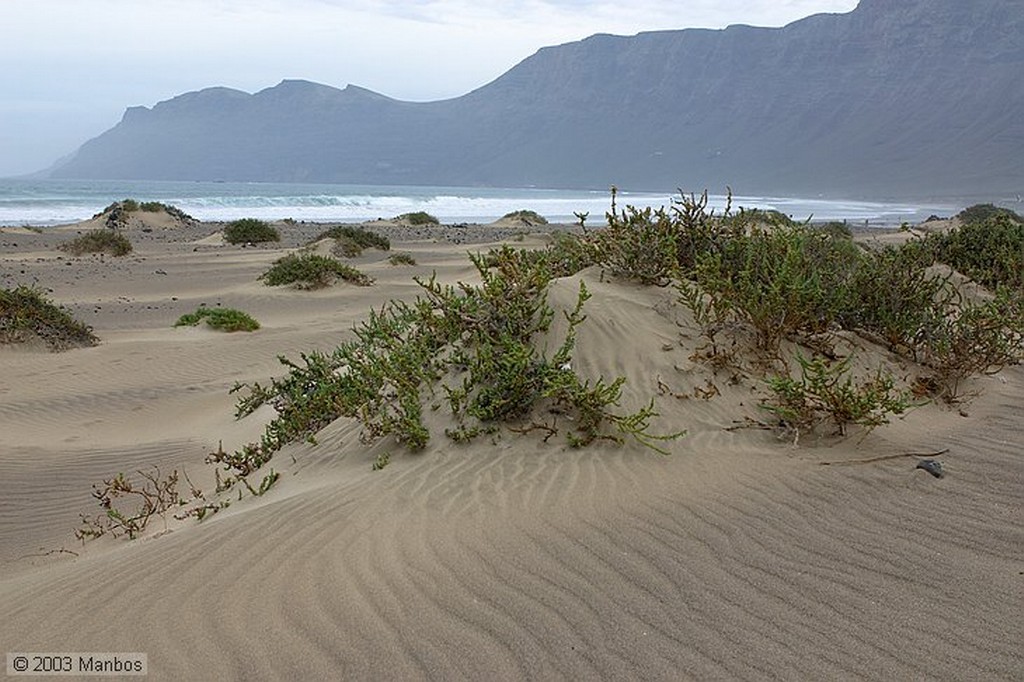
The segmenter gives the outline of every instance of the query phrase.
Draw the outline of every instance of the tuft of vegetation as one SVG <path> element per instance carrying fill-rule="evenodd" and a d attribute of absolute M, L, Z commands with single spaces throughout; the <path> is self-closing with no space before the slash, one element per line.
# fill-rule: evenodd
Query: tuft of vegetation
<path fill-rule="evenodd" d="M 238 310 L 229 308 L 218 308 L 200 307 L 193 313 L 182 315 L 173 326 L 196 326 L 201 322 L 205 321 L 208 326 L 214 329 L 227 332 L 247 331 L 249 332 L 257 330 L 260 326 L 258 322 L 248 314 Z"/>
<path fill-rule="evenodd" d="M 154 516 L 160 516 L 166 525 L 166 513 L 181 505 L 178 489 L 178 474 L 175 469 L 166 479 L 160 475 L 159 468 L 155 467 L 151 472 L 137 471 L 143 482 L 137 483 L 122 473 L 103 481 L 101 485 L 94 485 L 93 496 L 104 510 L 102 514 L 92 517 L 81 514 L 82 526 L 75 532 L 76 538 L 83 541 L 101 536 L 109 533 L 115 537 L 125 534 L 130 540 L 142 533 Z"/>
<path fill-rule="evenodd" d="M 360 254 L 364 249 L 375 248 L 384 251 L 390 250 L 390 241 L 385 237 L 362 227 L 354 226 L 336 226 L 320 233 L 311 243 L 329 238 L 337 241 L 339 245 L 344 244 L 343 248 L 353 252 L 352 256 Z"/>
<path fill-rule="evenodd" d="M 823 223 L 811 225 L 812 228 L 828 235 L 833 238 L 853 239 L 853 233 L 846 221 L 831 221 Z"/>
<path fill-rule="evenodd" d="M 548 221 L 545 217 L 532 210 L 523 209 L 511 212 L 504 215 L 501 219 L 515 220 L 533 225 L 547 225 Z"/>
<path fill-rule="evenodd" d="M 290 254 L 275 261 L 269 270 L 259 277 L 268 287 L 291 284 L 300 289 L 314 289 L 328 287 L 340 279 L 361 286 L 370 286 L 374 280 L 353 267 L 344 264 L 333 258 L 310 253 Z"/>
<path fill-rule="evenodd" d="M 394 220 L 406 222 L 412 225 L 439 225 L 440 221 L 434 216 L 426 212 L 420 211 L 402 214 L 396 217 Z"/>
<path fill-rule="evenodd" d="M 253 218 L 243 218 L 229 223 L 225 228 L 223 234 L 225 241 L 230 244 L 237 244 L 273 242 L 280 242 L 280 233 L 265 221 Z"/>
<path fill-rule="evenodd" d="M 925 242 L 933 251 L 936 259 L 947 264 L 992 290 L 1002 286 L 1024 291 L 1024 221 L 1010 211 L 1003 213 L 994 213 L 985 218 L 969 222 L 946 233 L 931 234 Z"/>
<path fill-rule="evenodd" d="M 92 253 L 105 253 L 115 256 L 123 256 L 132 252 L 133 248 L 130 240 L 118 231 L 107 229 L 97 229 L 86 232 L 69 242 L 61 244 L 58 248 L 75 256 L 80 256 Z"/>
<path fill-rule="evenodd" d="M 145 212 L 156 213 L 163 211 L 180 221 L 188 224 L 197 223 L 196 219 L 175 206 L 155 201 L 140 202 L 134 199 L 129 198 L 112 203 L 92 217 L 97 218 L 105 214 L 110 213 L 107 222 L 110 227 L 127 225 L 128 214 L 141 211 Z"/>
<path fill-rule="evenodd" d="M 994 218 L 1005 218 L 1017 223 L 1024 223 L 1024 219 L 1015 212 L 1010 209 L 996 206 L 990 203 L 984 204 L 977 204 L 966 208 L 956 215 L 962 224 L 968 225 L 978 223 L 983 223 Z"/>
<path fill-rule="evenodd" d="M 909 392 L 897 390 L 892 375 L 880 369 L 869 379 L 856 383 L 850 372 L 851 357 L 832 363 L 821 357 L 810 359 L 797 355 L 800 371 L 799 380 L 784 374 L 770 377 L 767 383 L 773 393 L 772 397 L 762 402 L 762 407 L 776 415 L 784 427 L 794 433 L 794 439 L 826 420 L 830 420 L 838 429 L 840 435 L 846 435 L 846 427 L 850 424 L 862 425 L 869 430 L 887 423 L 890 415 L 901 415 L 914 405 Z"/>
<path fill-rule="evenodd" d="M 20 343 L 35 338 L 41 339 L 52 351 L 62 351 L 70 348 L 96 346 L 100 341 L 92 332 L 90 327 L 76 320 L 65 310 L 49 301 L 41 291 L 30 287 L 20 286 L 14 289 L 0 289 L 0 343 Z"/>
<path fill-rule="evenodd" d="M 411 304 L 392 301 L 354 330 L 356 338 L 327 353 L 302 354 L 297 362 L 281 358 L 289 373 L 268 385 L 237 385 L 234 390 L 247 392 L 238 402 L 237 416 L 243 417 L 265 403 L 273 403 L 278 415 L 266 428 L 263 438 L 231 456 L 230 465 L 241 472 L 263 466 L 283 444 L 309 437 L 340 416 L 358 419 L 363 425 L 363 439 L 368 443 L 390 435 L 414 451 L 424 448 L 432 435 L 423 419 L 424 401 L 436 395 L 435 404 L 445 405 L 456 426 L 445 431 L 458 441 L 496 433 L 502 423 L 520 431 L 541 430 L 551 436 L 561 431 L 570 445 L 577 448 L 599 440 L 619 441 L 628 436 L 660 451 L 656 443 L 682 434 L 657 435 L 648 431 L 655 413 L 653 400 L 635 413 L 621 414 L 612 409 L 620 400 L 624 379 L 586 381 L 570 369 L 577 328 L 585 319 L 582 310 L 589 294 L 581 282 L 576 308 L 563 312 L 569 329 L 557 351 L 549 357 L 538 350 L 535 339 L 549 332 L 556 313 L 547 305 L 545 292 L 554 272 L 549 258 L 505 247 L 482 256 L 470 256 L 481 278 L 481 285 L 441 285 L 434 279 L 418 281 L 423 294 Z"/>
<path fill-rule="evenodd" d="M 403 265 L 407 265 L 412 266 L 417 264 L 416 260 L 411 254 L 402 252 L 393 254 L 388 258 L 388 262 L 392 265 L 396 266 Z"/>

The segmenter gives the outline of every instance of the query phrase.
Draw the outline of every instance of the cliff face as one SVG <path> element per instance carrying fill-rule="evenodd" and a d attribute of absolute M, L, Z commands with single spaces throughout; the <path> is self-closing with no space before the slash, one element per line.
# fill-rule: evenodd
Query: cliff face
<path fill-rule="evenodd" d="M 652 32 L 630 37 L 597 35 L 578 42 L 542 49 L 493 82 L 459 98 L 429 103 L 403 103 L 351 85 L 343 90 L 290 80 L 253 95 L 221 88 L 185 94 L 151 108 L 131 108 L 117 126 L 85 144 L 71 160 L 53 172 L 58 177 L 353 182 L 358 183 L 605 187 L 611 183 L 638 188 L 664 189 L 732 186 L 743 192 L 915 195 L 965 194 L 1020 191 L 1024 177 L 1024 6 L 1017 0 L 863 0 L 855 11 L 841 15 L 816 15 L 777 30 L 736 25 L 720 31 L 696 30 Z"/>

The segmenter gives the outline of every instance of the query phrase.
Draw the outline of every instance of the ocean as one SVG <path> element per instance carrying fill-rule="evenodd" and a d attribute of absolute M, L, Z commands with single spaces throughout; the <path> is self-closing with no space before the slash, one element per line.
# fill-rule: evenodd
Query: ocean
<path fill-rule="evenodd" d="M 71 223 L 90 218 L 112 202 L 127 198 L 171 204 L 202 221 L 224 221 L 247 217 L 269 220 L 290 219 L 314 222 L 354 222 L 394 217 L 403 213 L 425 211 L 445 223 L 489 223 L 510 212 L 523 209 L 534 210 L 552 222 L 576 223 L 575 213 L 589 213 L 587 225 L 600 227 L 610 206 L 610 191 L 564 190 L 529 188 L 487 188 L 174 181 L 92 181 L 0 179 L 0 226 L 48 226 Z M 775 209 L 797 220 L 846 220 L 852 223 L 887 226 L 923 220 L 931 214 L 950 215 L 959 209 L 954 206 L 758 196 L 733 196 L 733 207 Z M 618 206 L 656 207 L 667 206 L 679 194 L 619 191 Z M 726 196 L 710 196 L 709 206 L 720 210 L 725 206 Z"/>

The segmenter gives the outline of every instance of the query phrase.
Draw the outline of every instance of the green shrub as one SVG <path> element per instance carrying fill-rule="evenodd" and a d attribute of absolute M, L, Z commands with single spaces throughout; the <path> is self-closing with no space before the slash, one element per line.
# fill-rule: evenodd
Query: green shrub
<path fill-rule="evenodd" d="M 140 205 L 135 199 L 127 198 L 120 202 L 120 208 L 127 212 L 136 212 L 140 210 Z"/>
<path fill-rule="evenodd" d="M 678 225 L 664 208 L 654 209 L 648 207 L 639 209 L 629 206 L 620 213 L 608 213 L 608 227 L 596 234 L 598 261 L 615 276 L 635 280 L 643 284 L 665 285 L 677 268 L 677 242 L 679 235 Z"/>
<path fill-rule="evenodd" d="M 328 354 L 317 352 L 302 355 L 299 363 L 281 359 L 290 372 L 267 387 L 238 385 L 235 390 L 248 390 L 238 404 L 238 417 L 250 413 L 264 403 L 273 402 L 279 415 L 268 425 L 261 443 L 248 445 L 231 461 L 236 469 L 255 468 L 266 462 L 283 444 L 310 436 L 339 417 L 357 418 L 363 425 L 363 439 L 371 442 L 389 434 L 413 450 L 424 448 L 431 435 L 422 418 L 426 396 L 442 393 L 456 427 L 445 430 L 452 439 L 464 440 L 494 432 L 498 423 L 527 423 L 521 430 L 543 429 L 550 435 L 564 430 L 568 444 L 579 447 L 598 439 L 620 440 L 628 435 L 656 449 L 655 442 L 681 435 L 656 436 L 647 430 L 654 413 L 653 402 L 634 413 L 622 415 L 611 410 L 621 395 L 623 380 L 586 382 L 569 369 L 578 326 L 584 319 L 582 308 L 589 295 L 581 284 L 576 308 L 565 313 L 569 328 L 559 349 L 551 356 L 543 355 L 534 343 L 537 336 L 548 332 L 555 313 L 546 303 L 545 290 L 551 278 L 545 261 L 507 247 L 483 256 L 471 256 L 481 278 L 480 285 L 444 286 L 434 280 L 418 281 L 424 293 L 411 304 L 393 301 L 355 329 L 355 338 Z M 565 414 L 565 423 L 538 423 L 533 415 L 543 405 L 545 414 Z"/>
<path fill-rule="evenodd" d="M 412 266 L 417 264 L 416 260 L 411 254 L 402 252 L 403 253 L 396 253 L 391 255 L 388 260 L 391 265 L 407 265 Z"/>
<path fill-rule="evenodd" d="M 889 246 L 863 254 L 852 282 L 852 293 L 838 320 L 844 327 L 885 343 L 891 350 L 914 354 L 929 326 L 940 317 L 957 296 L 948 275 L 942 275 L 930 270 L 934 257 L 932 249 L 923 240 L 911 240 L 899 246 Z"/>
<path fill-rule="evenodd" d="M 832 364 L 821 358 L 807 359 L 799 354 L 797 358 L 801 371 L 799 380 L 785 375 L 768 378 L 768 385 L 774 394 L 772 398 L 762 403 L 762 407 L 779 417 L 784 427 L 792 431 L 796 437 L 826 420 L 831 420 L 842 435 L 846 435 L 846 427 L 850 424 L 862 425 L 869 430 L 887 423 L 889 415 L 902 414 L 913 405 L 910 394 L 896 390 L 893 376 L 879 369 L 872 378 L 857 384 L 850 374 L 850 358 Z"/>
<path fill-rule="evenodd" d="M 825 223 L 810 225 L 812 229 L 822 232 L 833 238 L 853 239 L 853 233 L 846 221 L 830 221 Z"/>
<path fill-rule="evenodd" d="M 217 308 L 199 307 L 196 312 L 180 316 L 174 326 L 196 326 L 203 321 L 211 328 L 227 332 L 246 331 L 254 331 L 260 328 L 259 323 L 249 315 L 239 310 L 228 308 Z"/>
<path fill-rule="evenodd" d="M 301 289 L 315 289 L 329 286 L 339 279 L 361 286 L 368 286 L 373 283 L 373 279 L 359 271 L 332 258 L 310 253 L 290 254 L 275 261 L 270 269 L 259 277 L 267 286 L 275 286 L 292 284 Z"/>
<path fill-rule="evenodd" d="M 535 225 L 548 225 L 548 220 L 536 212 L 535 211 L 523 209 L 511 212 L 504 215 L 502 219 L 509 219 L 523 221 Z"/>
<path fill-rule="evenodd" d="M 0 289 L 0 343 L 19 343 L 35 338 L 42 340 L 51 350 L 58 351 L 76 347 L 95 346 L 100 340 L 93 334 L 91 328 L 75 319 L 65 310 L 49 301 L 41 291 L 30 287 L 20 286 L 14 289 Z"/>
<path fill-rule="evenodd" d="M 280 235 L 277 230 L 264 221 L 252 218 L 243 218 L 229 223 L 224 230 L 223 236 L 226 242 L 230 244 L 258 243 L 267 242 L 280 242 Z"/>
<path fill-rule="evenodd" d="M 432 215 L 422 211 L 417 212 L 412 212 L 403 214 L 396 217 L 395 220 L 407 222 L 412 225 L 439 225 L 440 221 Z"/>
<path fill-rule="evenodd" d="M 362 254 L 364 248 L 350 238 L 344 236 L 335 239 L 331 250 L 331 254 L 338 257 L 353 258 Z"/>
<path fill-rule="evenodd" d="M 718 310 L 729 310 L 736 319 L 750 325 L 756 333 L 759 347 L 770 354 L 777 352 L 782 339 L 791 334 L 813 335 L 823 332 L 836 322 L 849 305 L 852 294 L 850 284 L 860 264 L 860 251 L 849 240 L 838 240 L 802 226 L 769 228 L 754 227 L 747 233 L 734 235 L 721 243 L 718 249 L 698 255 L 694 279 L 701 289 L 712 297 Z"/>
<path fill-rule="evenodd" d="M 967 302 L 955 306 L 947 313 L 937 316 L 926 328 L 919 345 L 920 361 L 935 372 L 935 381 L 942 397 L 951 402 L 960 396 L 962 381 L 970 376 L 997 372 L 1007 365 L 1019 364 L 1024 358 L 1024 300 L 1018 292 L 1000 289 L 994 299 L 978 303 Z"/>
<path fill-rule="evenodd" d="M 933 234 L 928 237 L 928 244 L 934 251 L 936 258 L 991 289 L 1004 285 L 1024 292 L 1024 222 L 1001 213 L 976 221 L 967 223 L 944 234 Z"/>
<path fill-rule="evenodd" d="M 964 209 L 956 216 L 963 224 L 982 223 L 994 218 L 1007 218 L 1013 222 L 1022 223 L 1024 219 L 1014 211 L 988 203 L 989 204 L 976 204 Z"/>
<path fill-rule="evenodd" d="M 386 237 L 360 227 L 350 226 L 336 226 L 320 233 L 311 243 L 330 238 L 342 243 L 350 244 L 349 250 L 353 250 L 358 246 L 358 253 L 367 248 L 375 248 L 385 251 L 390 250 L 390 242 Z"/>
<path fill-rule="evenodd" d="M 125 256 L 133 250 L 130 240 L 122 234 L 114 230 L 106 229 L 97 229 L 89 231 L 66 243 L 57 247 L 75 256 L 80 256 L 90 253 L 107 253 L 114 256 Z"/>

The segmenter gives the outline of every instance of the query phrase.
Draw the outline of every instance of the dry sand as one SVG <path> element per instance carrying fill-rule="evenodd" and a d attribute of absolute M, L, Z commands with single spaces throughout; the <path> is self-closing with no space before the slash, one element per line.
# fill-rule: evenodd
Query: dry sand
<path fill-rule="evenodd" d="M 0 642 L 4 651 L 146 652 L 151 679 L 971 679 L 1024 679 L 1024 457 L 1024 372 L 1019 366 L 973 382 L 979 395 L 958 409 L 930 404 L 866 436 L 792 443 L 762 429 L 728 429 L 746 417 L 760 418 L 756 383 L 734 384 L 691 360 L 697 333 L 667 290 L 608 281 L 592 270 L 552 285 L 551 303 L 570 307 L 582 277 L 592 292 L 573 365 L 586 376 L 628 377 L 623 409 L 635 408 L 657 394 L 658 430 L 688 429 L 666 458 L 632 443 L 571 450 L 564 443 L 505 432 L 497 441 L 458 446 L 436 433 L 425 452 L 411 456 L 389 442 L 363 447 L 357 424 L 336 421 L 311 444 L 288 446 L 271 464 L 283 476 L 263 498 L 248 496 L 206 521 L 154 520 L 140 540 L 101 538 L 83 545 L 72 538 L 80 512 L 98 513 L 90 485 L 116 473 L 157 465 L 165 472 L 183 467 L 200 488 L 212 488 L 212 467 L 202 460 L 221 441 L 228 450 L 259 437 L 269 408 L 235 422 L 231 385 L 282 374 L 276 355 L 334 348 L 373 305 L 417 294 L 412 276 L 437 272 L 441 281 L 473 280 L 465 243 L 509 236 L 482 228 L 425 230 L 388 226 L 394 250 L 412 253 L 419 265 L 396 268 L 371 249 L 353 263 L 378 280 L 371 288 L 338 285 L 315 293 L 266 287 L 255 280 L 273 259 L 317 232 L 315 226 L 283 226 L 285 244 L 245 248 L 220 243 L 215 225 L 131 232 L 137 252 L 124 258 L 71 258 L 53 248 L 74 232 L 7 230 L 0 234 L 0 287 L 36 282 L 96 330 L 102 345 L 58 354 L 0 349 Z M 170 326 L 201 303 L 242 308 L 264 325 L 251 335 Z M 864 459 L 944 450 L 942 480 L 914 468 L 917 458 Z M 861 362 L 891 361 L 880 350 L 860 342 Z M 370 466 L 381 452 L 392 452 L 391 465 L 376 473 Z"/>

